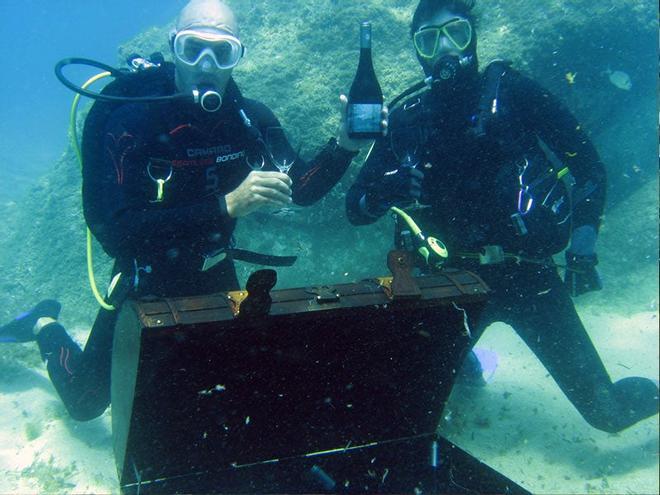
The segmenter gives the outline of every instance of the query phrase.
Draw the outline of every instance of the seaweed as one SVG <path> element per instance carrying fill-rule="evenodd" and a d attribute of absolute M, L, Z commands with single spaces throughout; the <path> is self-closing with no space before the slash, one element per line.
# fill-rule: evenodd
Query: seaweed
<path fill-rule="evenodd" d="M 47 462 L 36 458 L 30 466 L 22 470 L 21 474 L 25 478 L 33 479 L 38 485 L 41 493 L 61 493 L 72 490 L 77 485 L 71 480 L 77 473 L 76 463 L 73 462 L 64 467 L 58 466 L 55 462 L 54 456 L 50 456 Z"/>

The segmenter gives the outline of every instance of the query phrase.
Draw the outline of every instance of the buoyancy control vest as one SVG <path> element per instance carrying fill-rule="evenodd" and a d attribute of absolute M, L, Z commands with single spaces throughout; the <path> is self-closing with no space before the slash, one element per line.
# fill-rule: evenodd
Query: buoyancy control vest
<path fill-rule="evenodd" d="M 82 184 L 83 210 L 86 222 L 94 236 L 100 243 L 107 254 L 115 259 L 118 255 L 116 248 L 111 241 L 111 236 L 105 235 L 103 226 L 100 220 L 101 216 L 102 201 L 99 201 L 97 184 L 99 173 L 102 168 L 104 153 L 105 130 L 108 120 L 113 112 L 126 103 L 119 101 L 110 101 L 98 99 L 94 101 L 85 119 L 81 141 L 82 163 Z M 176 89 L 174 83 L 174 64 L 165 62 L 158 65 L 154 65 L 135 71 L 122 71 L 120 76 L 116 78 L 104 87 L 100 94 L 105 95 L 132 98 L 150 96 L 167 96 L 175 93 Z"/>
<path fill-rule="evenodd" d="M 531 135 L 530 130 L 521 128 L 520 123 L 512 118 L 512 107 L 507 89 L 507 78 L 514 74 L 510 63 L 503 60 L 494 60 L 484 70 L 481 77 L 481 86 L 477 107 L 472 115 L 468 134 L 472 139 L 488 141 L 496 145 L 504 158 L 499 167 L 507 188 L 511 188 L 510 203 L 515 206 L 506 213 L 510 231 L 503 234 L 502 244 L 513 251 L 535 257 L 546 257 L 561 251 L 567 246 L 571 231 L 572 203 L 571 194 L 574 181 L 569 169 L 563 164 L 538 135 Z M 413 130 L 414 134 L 406 139 L 417 141 L 416 147 L 431 146 L 429 140 L 431 123 L 421 97 L 417 96 L 407 100 L 401 106 L 403 125 Z"/>
<path fill-rule="evenodd" d="M 110 227 L 102 224 L 103 215 L 101 210 L 104 206 L 98 195 L 99 171 L 103 169 L 105 138 L 105 130 L 110 117 L 120 106 L 131 103 L 131 98 L 174 95 L 176 91 L 174 72 L 174 64 L 164 61 L 157 65 L 151 64 L 136 71 L 125 72 L 104 87 L 100 94 L 126 98 L 126 101 L 109 101 L 98 98 L 92 106 L 85 120 L 82 138 L 83 209 L 86 221 L 95 238 L 99 241 L 107 254 L 115 258 L 119 255 L 113 241 L 114 237 L 106 234 L 105 229 Z M 260 146 L 259 141 L 263 144 L 261 133 L 245 111 L 243 98 L 234 80 L 230 79 L 225 93 L 231 95 L 232 109 L 238 111 L 237 120 L 243 123 L 251 147 Z M 147 103 L 143 105 L 168 105 L 167 99 L 162 102 Z"/>
<path fill-rule="evenodd" d="M 98 200 L 98 191 L 95 186 L 95 181 L 103 162 L 105 131 L 109 116 L 122 105 L 130 102 L 133 97 L 137 103 L 144 97 L 168 97 L 176 93 L 175 79 L 174 75 L 175 65 L 161 60 L 158 64 L 150 63 L 148 59 L 138 58 L 147 63 L 138 67 L 132 64 L 136 71 L 124 72 L 101 91 L 102 95 L 126 97 L 126 101 L 112 101 L 96 99 L 85 120 L 82 141 L 83 205 L 85 218 L 90 230 L 109 256 L 117 258 L 119 254 L 111 236 L 105 234 L 103 229 L 111 226 L 103 226 L 99 221 L 102 202 Z M 248 147 L 261 153 L 265 152 L 266 144 L 260 130 L 254 122 L 254 116 L 250 115 L 242 95 L 234 80 L 230 78 L 225 93 L 231 96 L 231 108 L 238 113 L 237 120 L 243 124 L 248 140 Z M 232 239 L 232 245 L 224 250 L 225 255 L 230 255 L 233 259 L 255 264 L 271 266 L 291 266 L 296 260 L 296 256 L 279 256 L 259 253 L 234 247 Z M 152 105 L 162 105 L 175 100 L 185 101 L 177 96 L 171 99 L 165 98 L 145 104 Z"/>

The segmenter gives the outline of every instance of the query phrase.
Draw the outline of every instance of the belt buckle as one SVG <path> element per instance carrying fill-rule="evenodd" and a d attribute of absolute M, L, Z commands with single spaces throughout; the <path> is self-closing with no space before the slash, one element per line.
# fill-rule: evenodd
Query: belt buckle
<path fill-rule="evenodd" d="M 522 215 L 519 212 L 514 214 L 509 217 L 511 218 L 514 230 L 517 236 L 524 236 L 528 234 L 528 230 Z"/>
<path fill-rule="evenodd" d="M 479 261 L 481 265 L 486 265 L 499 264 L 505 261 L 504 251 L 501 245 L 488 245 L 484 246 L 479 254 Z"/>
<path fill-rule="evenodd" d="M 203 260 L 201 270 L 203 272 L 207 271 L 214 267 L 219 263 L 227 258 L 227 254 L 225 250 L 221 250 L 213 254 L 209 254 L 203 255 Z"/>

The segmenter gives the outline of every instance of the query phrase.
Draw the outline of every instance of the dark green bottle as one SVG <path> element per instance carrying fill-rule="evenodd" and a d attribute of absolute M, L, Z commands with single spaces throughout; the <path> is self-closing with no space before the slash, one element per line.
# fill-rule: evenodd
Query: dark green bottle
<path fill-rule="evenodd" d="M 381 114 L 383 106 L 383 95 L 373 67 L 371 44 L 372 39 L 371 32 L 371 25 L 369 21 L 361 22 L 360 33 L 360 56 L 358 68 L 348 96 L 347 118 L 348 136 L 353 139 L 375 139 L 382 135 L 381 124 Z"/>

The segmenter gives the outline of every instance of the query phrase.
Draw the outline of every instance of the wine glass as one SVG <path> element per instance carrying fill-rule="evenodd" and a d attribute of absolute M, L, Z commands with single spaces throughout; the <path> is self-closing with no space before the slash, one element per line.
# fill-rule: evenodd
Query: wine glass
<path fill-rule="evenodd" d="M 246 154 L 245 159 L 246 164 L 248 165 L 250 169 L 254 171 L 258 171 L 262 170 L 265 164 L 265 159 L 263 155 L 261 155 L 253 160 Z"/>
<path fill-rule="evenodd" d="M 296 154 L 293 149 L 282 127 L 267 127 L 265 139 L 266 146 L 272 162 L 280 172 L 288 175 L 290 169 L 298 159 L 300 148 Z"/>
<path fill-rule="evenodd" d="M 266 129 L 264 142 L 266 150 L 273 165 L 282 173 L 288 175 L 289 171 L 299 157 L 300 149 L 298 147 L 298 153 L 294 152 L 292 147 L 282 127 L 269 127 Z M 270 213 L 276 216 L 289 216 L 295 212 L 294 208 L 287 207 L 277 209 Z"/>
<path fill-rule="evenodd" d="M 277 161 L 274 161 L 275 164 L 279 171 L 284 174 L 288 175 L 288 173 L 295 160 L 287 161 L 286 157 L 281 163 Z"/>
<path fill-rule="evenodd" d="M 390 140 L 391 148 L 399 163 L 399 168 L 420 168 L 420 161 L 418 154 L 420 138 L 418 129 L 411 127 L 405 127 L 403 128 L 394 130 L 390 135 Z M 412 202 L 403 209 L 412 211 L 429 207 L 429 205 L 424 205 L 416 198 Z"/>

